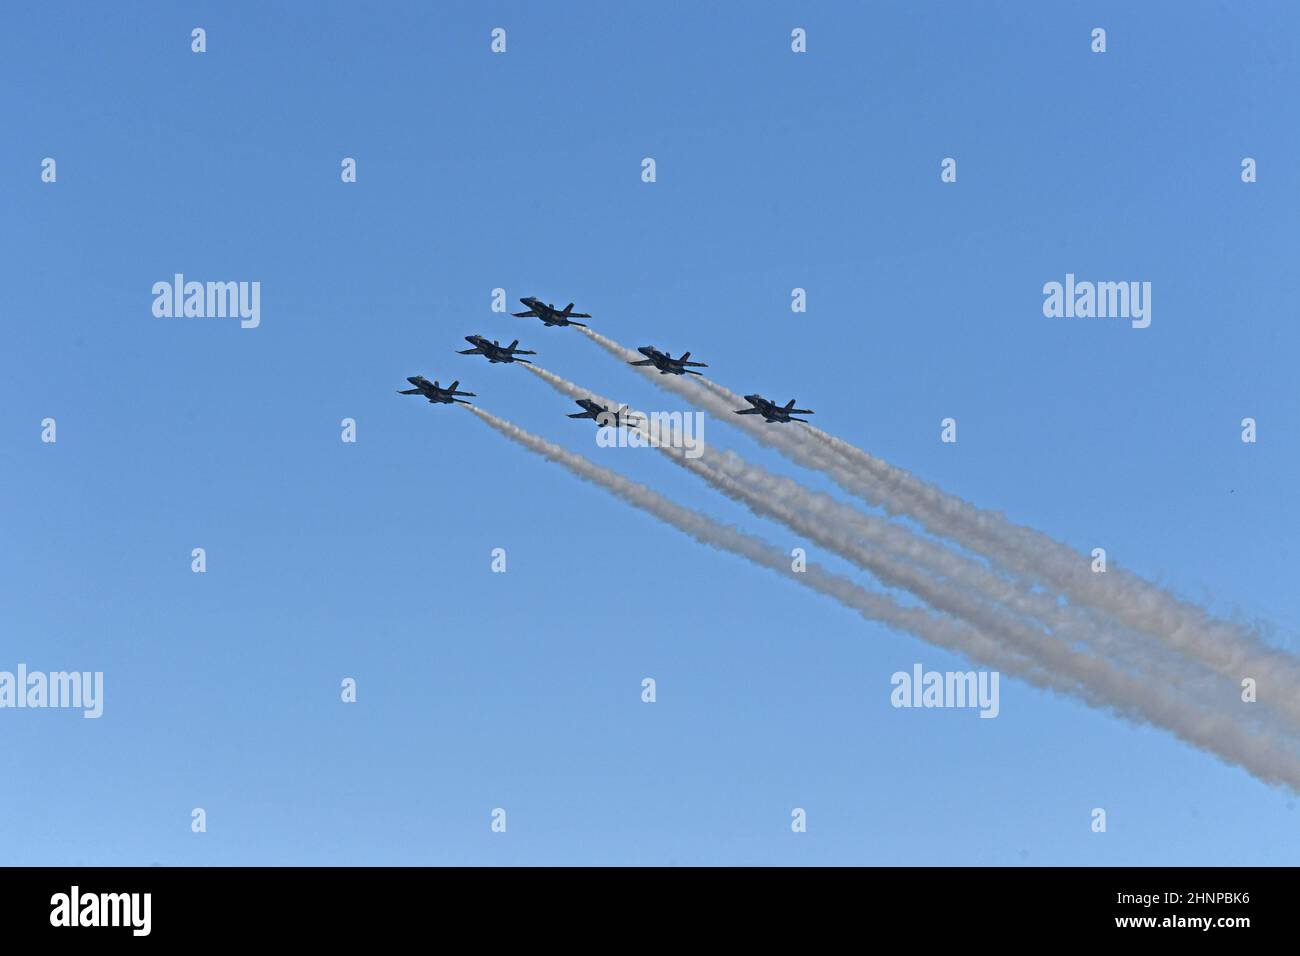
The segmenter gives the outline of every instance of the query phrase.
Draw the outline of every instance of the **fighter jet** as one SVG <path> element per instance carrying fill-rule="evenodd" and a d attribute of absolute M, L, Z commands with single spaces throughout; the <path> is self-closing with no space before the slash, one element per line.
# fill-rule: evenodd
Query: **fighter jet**
<path fill-rule="evenodd" d="M 544 303 L 535 297 L 525 297 L 518 300 L 523 304 L 529 307 L 529 311 L 512 314 L 516 317 L 539 317 L 547 327 L 574 325 L 585 327 L 585 323 L 571 321 L 572 318 L 590 318 L 589 314 L 573 312 L 574 303 L 570 303 L 562 310 L 557 310 L 553 304 Z"/>
<path fill-rule="evenodd" d="M 674 374 L 678 375 L 689 374 L 700 375 L 701 373 L 692 371 L 687 366 L 700 367 L 708 367 L 706 363 L 692 362 L 688 361 L 691 353 L 685 351 L 680 359 L 673 359 L 669 353 L 660 352 L 653 346 L 644 346 L 636 350 L 647 357 L 642 361 L 629 362 L 635 366 L 653 366 L 659 370 L 660 374 Z"/>
<path fill-rule="evenodd" d="M 454 396 L 462 396 L 478 397 L 473 393 L 457 391 L 458 381 L 453 381 L 449 387 L 441 387 L 436 380 L 431 383 L 421 375 L 407 377 L 407 381 L 417 387 L 407 390 L 399 390 L 397 394 L 410 395 L 419 394 L 425 396 L 430 403 L 452 404 L 457 402 L 465 404 L 472 404 Z"/>
<path fill-rule="evenodd" d="M 806 419 L 794 417 L 793 413 L 806 414 L 814 414 L 812 410 L 794 408 L 795 400 L 791 399 L 784 407 L 764 398 L 759 393 L 743 396 L 753 407 L 735 411 L 736 414 L 744 415 L 749 414 L 757 414 L 762 415 L 767 423 L 799 421 L 806 423 Z"/>
<path fill-rule="evenodd" d="M 630 416 L 626 405 L 622 406 L 617 412 L 612 412 L 606 407 L 591 399 L 576 400 L 576 403 L 585 410 L 580 413 L 574 413 L 567 416 L 574 419 L 587 418 L 593 419 L 600 425 L 605 425 L 637 427 L 641 424 L 641 420 L 635 420 Z"/>
<path fill-rule="evenodd" d="M 476 335 L 465 336 L 465 340 L 476 347 L 468 350 L 460 350 L 457 354 L 468 355 L 480 354 L 486 356 L 491 363 L 512 363 L 517 361 L 526 364 L 533 364 L 527 360 L 515 357 L 521 355 L 537 354 L 536 352 L 518 349 L 518 343 L 517 339 L 507 346 L 501 346 L 498 340 L 487 340 L 484 336 Z"/>

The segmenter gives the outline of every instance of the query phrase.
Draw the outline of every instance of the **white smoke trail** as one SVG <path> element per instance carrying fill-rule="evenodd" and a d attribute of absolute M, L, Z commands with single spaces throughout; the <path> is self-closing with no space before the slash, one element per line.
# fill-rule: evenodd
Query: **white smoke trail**
<path fill-rule="evenodd" d="M 1091 642 L 1132 665 L 1134 653 L 1110 637 L 1113 626 L 1080 613 L 1077 609 L 1061 608 L 1054 597 L 1027 591 L 991 573 L 988 569 L 902 527 L 858 511 L 800 486 L 790 479 L 778 477 L 732 453 L 706 452 L 702 459 L 688 460 L 673 447 L 660 448 L 678 464 L 716 484 L 715 475 L 722 474 L 745 486 L 760 488 L 763 498 L 743 502 L 770 517 L 780 517 L 761 511 L 766 501 L 779 501 L 790 508 L 830 520 L 833 527 L 852 529 L 858 536 L 880 549 L 873 553 L 846 541 L 841 547 L 850 550 L 844 557 L 860 564 L 891 586 L 909 587 L 886 567 L 882 576 L 874 562 L 883 550 L 954 585 L 1047 625 L 1055 634 L 1072 643 Z M 590 397 L 611 409 L 617 404 L 539 366 L 528 366 L 529 371 L 541 378 L 558 391 L 575 399 Z M 1167 679 L 1177 673 L 1167 661 L 1154 661 L 1145 656 L 1138 659 L 1139 664 L 1157 664 Z M 1188 675 L 1177 675 L 1179 685 L 1192 680 Z M 970 614 L 979 611 L 965 602 Z M 950 605 L 941 609 L 961 613 Z M 988 619 L 979 622 L 988 627 Z M 826 545 L 838 550 L 841 546 Z"/>
<path fill-rule="evenodd" d="M 619 405 L 611 400 L 567 380 L 536 364 L 531 364 L 523 367 L 531 373 L 541 378 L 562 394 L 566 395 L 576 400 L 589 398 L 607 408 L 612 412 L 618 409 Z"/>
<path fill-rule="evenodd" d="M 938 610 L 962 618 L 983 632 L 998 636 L 1057 673 L 1070 675 L 1128 717 L 1156 722 L 1192 743 L 1248 765 L 1258 754 L 1251 754 L 1255 742 L 1263 736 L 1255 718 L 1262 713 L 1238 701 L 1230 688 L 1218 699 L 1239 710 L 1235 715 L 1224 706 L 1198 706 L 1179 690 L 1171 693 L 1149 667 L 1142 676 L 1126 674 L 1104 658 L 1075 650 L 1069 643 L 1043 633 L 1020 620 L 972 598 L 965 590 L 946 587 L 908 564 L 898 562 L 875 549 L 863 547 L 836 524 L 809 518 L 767 493 L 715 472 L 704 461 L 681 458 L 679 463 L 708 480 L 715 488 L 759 514 L 776 520 L 870 572 L 887 585 L 905 589 Z M 1271 762 L 1253 764 L 1256 770 L 1286 773 L 1283 764 L 1300 771 L 1300 755 L 1294 751 L 1294 739 L 1268 736 L 1273 742 L 1263 750 L 1273 752 Z"/>
<path fill-rule="evenodd" d="M 1272 701 L 1300 719 L 1300 665 L 1289 654 L 1267 645 L 1248 629 L 1213 617 L 1207 611 L 1113 565 L 1103 574 L 1092 572 L 1089 562 L 1066 545 L 1037 530 L 1010 522 L 1002 514 L 979 508 L 816 428 L 807 428 L 807 433 L 833 451 L 841 460 L 872 475 L 876 485 L 886 485 L 888 505 L 913 517 L 926 527 L 990 558 L 1018 575 L 1052 586 L 1077 603 L 1102 610 L 1128 626 L 1160 637 L 1168 646 L 1197 660 L 1233 681 L 1249 676 L 1266 685 Z"/>
<path fill-rule="evenodd" d="M 1066 643 L 1062 644 L 1014 619 L 990 611 L 960 592 L 946 589 L 906 566 L 893 562 L 845 537 L 838 521 L 829 526 L 802 521 L 797 511 L 775 500 L 781 489 L 771 484 L 756 496 L 741 483 L 720 478 L 710 470 L 717 456 L 694 460 L 685 458 L 676 448 L 662 448 L 678 463 L 698 474 L 757 513 L 778 520 L 868 570 L 888 585 L 904 588 L 941 610 L 959 616 L 986 630 L 1013 639 L 1022 650 L 1047 656 L 1053 666 L 1077 669 L 1101 668 L 1101 680 L 1109 679 L 1111 691 L 1117 684 L 1149 694 L 1149 684 L 1138 683 L 1106 664 L 1072 651 L 1068 644 L 1096 640 L 1107 633 L 1104 625 L 1087 628 L 1053 619 Z M 1185 698 L 1188 684 L 1210 699 L 1236 701 L 1230 690 L 1203 688 L 1204 676 L 1186 672 L 1186 661 L 1171 661 L 1152 656 L 1149 649 L 1129 646 L 1121 656 L 1140 665 L 1147 677 L 1178 686 Z M 1241 722 L 1220 714 L 1211 718 L 1193 708 L 1174 729 L 1182 738 L 1199 740 L 1207 749 L 1216 750 L 1215 740 L 1241 743 L 1250 737 Z M 532 371 L 559 391 L 573 397 L 590 397 L 613 409 L 615 403 L 540 367 Z M 778 479 L 754 465 L 745 462 L 751 481 L 756 474 L 787 483 L 786 488 L 800 491 L 795 500 L 808 511 L 810 491 L 784 479 Z M 951 569 L 964 561 L 959 555 L 950 553 L 948 573 L 963 577 Z M 921 543 L 925 541 L 894 525 L 896 531 Z M 1283 750 L 1282 759 L 1293 759 Z M 915 549 L 909 556 L 917 560 Z"/>
<path fill-rule="evenodd" d="M 1190 703 L 1112 669 L 1105 661 L 1060 648 L 1028 648 L 1064 670 L 1041 671 L 1024 663 L 1020 655 L 1010 654 L 978 628 L 971 629 L 896 605 L 883 596 L 844 591 L 855 586 L 841 579 L 833 587 L 823 572 L 805 582 L 840 599 L 841 592 L 858 602 L 845 601 L 865 614 L 948 647 L 956 647 L 978 661 L 998 660 L 997 666 L 1040 686 L 1065 689 L 1094 706 L 1105 708 L 1128 718 L 1165 727 L 1184 740 L 1244 768 L 1263 781 L 1300 790 L 1300 756 L 1285 743 L 1265 734 L 1252 734 L 1222 714 L 1197 711 Z M 464 406 L 502 434 L 676 526 L 700 540 L 734 551 L 778 571 L 786 568 L 786 556 L 746 535 L 673 503 L 644 486 L 632 482 L 473 406 Z M 979 635 L 979 643 L 971 643 L 972 636 Z"/>
<path fill-rule="evenodd" d="M 862 544 L 900 559 L 926 571 L 948 587 L 959 588 L 1028 619 L 1042 623 L 1053 636 L 1076 646 L 1088 645 L 1127 667 L 1145 670 L 1168 684 L 1198 692 L 1231 693 L 1225 686 L 1205 687 L 1209 674 L 1162 645 L 1128 629 L 1095 610 L 1060 603 L 1056 594 L 1029 590 L 992 572 L 989 568 L 904 527 L 862 512 L 825 494 L 808 489 L 789 478 L 774 474 L 732 452 L 711 450 L 694 466 L 684 460 L 677 463 L 697 471 L 706 468 L 758 493 L 761 500 L 780 502 L 797 513 L 807 515 L 844 532 L 859 552 Z"/>
<path fill-rule="evenodd" d="M 1246 629 L 1213 618 L 1207 612 L 1130 573 L 1112 567 L 1104 574 L 1093 573 L 1087 560 L 1067 546 L 1038 531 L 1014 524 L 999 513 L 980 509 L 849 444 L 808 425 L 772 425 L 732 413 L 747 404 L 743 398 L 707 378 L 660 375 L 650 370 L 650 381 L 733 424 L 799 464 L 824 473 L 850 493 L 893 514 L 905 515 L 933 534 L 954 541 L 1016 575 L 1021 582 L 1040 582 L 1062 592 L 1071 602 L 1103 612 L 1127 628 L 1153 636 L 1165 646 L 1203 664 L 1222 677 L 1237 683 L 1248 676 L 1256 681 L 1258 693 L 1274 707 L 1300 723 L 1300 665 L 1292 656 L 1269 646 Z M 580 330 L 609 353 L 627 362 L 638 360 L 640 355 L 589 329 Z"/>
<path fill-rule="evenodd" d="M 1061 693 L 1075 692 L 1075 683 L 1051 674 L 970 627 L 919 608 L 903 606 L 884 595 L 867 590 L 846 579 L 813 566 L 797 573 L 792 570 L 790 558 L 767 542 L 680 505 L 640 483 L 634 482 L 475 406 L 462 406 L 511 440 L 564 467 L 583 480 L 596 484 L 628 503 L 668 523 L 706 545 L 731 552 L 837 600 L 866 617 L 914 635 L 976 661 L 1015 674 L 1035 686 Z"/>
<path fill-rule="evenodd" d="M 872 551 L 861 547 L 841 534 L 835 534 L 826 523 L 805 520 L 796 512 L 774 497 L 753 494 L 747 486 L 720 473 L 703 459 L 713 457 L 711 452 L 699 459 L 689 459 L 677 449 L 667 445 L 660 448 L 674 461 L 699 475 L 724 493 L 762 515 L 773 518 L 840 554 L 876 576 L 882 583 L 907 590 L 938 609 L 965 618 L 978 627 L 995 630 L 1011 628 L 1022 643 L 1034 644 L 1046 637 L 1042 632 L 1029 629 L 1021 622 L 981 605 L 959 590 L 936 587 L 934 579 L 907 563 L 893 560 L 880 550 Z M 590 397 L 609 408 L 618 408 L 616 404 L 539 366 L 529 366 L 529 371 L 546 381 L 559 391 L 571 397 Z M 630 408 L 629 414 L 644 415 Z"/>

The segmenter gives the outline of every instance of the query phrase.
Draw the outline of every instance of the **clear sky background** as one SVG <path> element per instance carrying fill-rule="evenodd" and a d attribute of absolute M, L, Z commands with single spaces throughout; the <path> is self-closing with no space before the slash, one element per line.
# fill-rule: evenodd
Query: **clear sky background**
<path fill-rule="evenodd" d="M 642 408 L 682 408 L 573 331 L 490 312 L 492 288 L 577 306 L 622 343 L 692 351 L 724 385 L 815 408 L 817 424 L 963 497 L 1131 568 L 1222 614 L 1263 623 L 1282 647 L 1298 647 L 1296 307 L 1298 13 L 1294 3 L 223 3 L 7 4 L 0 21 L 0 257 L 4 293 L 0 415 L 0 669 L 105 671 L 105 714 L 0 710 L 0 862 L 24 864 L 1300 864 L 1300 823 L 1293 797 L 1174 739 L 1005 679 L 999 718 L 889 706 L 893 671 L 968 665 L 731 556 L 711 551 L 504 440 L 465 412 L 394 395 L 417 372 L 477 392 L 482 407 L 788 549 L 804 542 L 731 504 L 651 450 L 599 449 L 572 405 L 525 371 L 453 354 L 470 332 L 522 341 L 548 369 Z M 154 319 L 150 286 L 181 271 L 191 279 L 261 281 L 261 328 L 221 319 Z M 1044 318 L 1041 286 L 1065 277 L 1152 282 L 1152 324 Z M 708 420 L 705 440 L 797 474 L 725 423 Z M 959 420 L 957 445 L 938 441 L 943 417 Z M 508 30 L 508 53 L 489 53 L 489 30 Z M 1108 53 L 1089 52 L 1092 27 L 1108 29 Z M 1240 182 L 1242 157 L 1258 159 L 1259 183 Z M 1090 833 L 1091 808 L 1107 808 L 1109 832 Z M 1259 420 L 1258 444 L 1239 441 L 1244 416 Z M 40 443 L 42 418 L 58 419 L 58 444 Z M 492 808 L 508 809 L 508 833 L 489 832 Z M 342 157 L 357 158 L 358 183 L 340 183 Z M 794 26 L 808 29 L 808 54 L 789 51 Z M 791 808 L 807 809 L 808 833 L 790 833 Z M 945 156 L 959 160 L 957 184 L 939 182 Z M 39 182 L 45 156 L 58 159 L 58 183 Z M 207 28 L 208 53 L 189 51 L 194 26 Z M 807 314 L 789 310 L 793 287 L 808 289 Z M 355 706 L 338 700 L 346 676 L 360 684 Z M 193 547 L 207 549 L 208 573 L 190 573 Z M 658 680 L 658 703 L 640 702 L 644 676 Z M 357 419 L 358 443 L 340 442 L 342 418 Z M 508 573 L 489 572 L 495 547 L 508 550 Z M 207 810 L 208 832 L 189 831 L 193 807 Z M 658 182 L 640 182 L 644 156 L 657 160 Z"/>

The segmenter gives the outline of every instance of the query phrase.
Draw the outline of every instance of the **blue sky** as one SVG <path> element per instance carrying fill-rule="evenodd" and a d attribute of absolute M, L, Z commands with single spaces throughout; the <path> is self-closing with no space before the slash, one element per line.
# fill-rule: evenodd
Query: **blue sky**
<path fill-rule="evenodd" d="M 1298 417 L 1295 325 L 1297 12 L 1292 4 L 1046 4 L 142 3 L 120 8 L 83 3 L 8 6 L 0 23 L 5 344 L 0 371 L 0 668 L 103 670 L 105 715 L 0 710 L 0 862 L 24 864 L 1297 864 L 1300 824 L 1292 797 L 1173 739 L 1006 680 L 999 718 L 889 707 L 894 670 L 965 668 L 960 660 L 683 536 L 503 440 L 468 414 L 393 395 L 408 374 L 460 380 L 486 409 L 788 549 L 801 542 L 723 499 L 651 451 L 600 449 L 569 403 L 523 371 L 453 354 L 470 332 L 522 341 L 548 369 L 642 408 L 680 408 L 575 332 L 490 312 L 491 289 L 578 304 L 597 329 L 627 344 L 693 351 L 720 383 L 814 407 L 817 424 L 970 500 L 1121 563 L 1223 614 L 1266 623 L 1282 646 L 1297 648 L 1300 602 L 1294 585 Z M 1066 275 L 1153 283 L 1152 327 L 1042 316 L 1042 284 Z M 196 279 L 261 281 L 262 323 L 152 317 L 150 286 L 179 272 Z M 712 419 L 705 438 L 784 472 L 791 466 Z M 959 420 L 958 444 L 939 443 L 943 417 Z M 343 676 L 359 681 L 356 705 L 338 701 Z M 508 809 L 508 833 L 489 832 L 491 808 Z M 790 833 L 790 808 L 808 810 L 808 833 Z M 508 53 L 489 53 L 491 28 L 507 29 Z M 808 54 L 789 52 L 794 26 L 808 29 Z M 1258 444 L 1239 441 L 1244 416 L 1259 420 Z M 1089 52 L 1092 27 L 1108 30 L 1108 53 Z M 358 183 L 340 183 L 342 157 L 357 158 Z M 1240 182 L 1242 157 L 1258 159 L 1259 182 Z M 1108 833 L 1089 832 L 1095 806 L 1108 809 Z M 805 315 L 788 308 L 794 286 L 809 290 Z M 58 420 L 57 445 L 39 441 L 43 418 Z M 357 443 L 339 441 L 341 418 L 357 419 Z M 207 549 L 208 573 L 190 573 L 193 547 Z M 208 832 L 190 833 L 191 808 L 207 810 Z M 207 29 L 208 53 L 189 51 L 193 27 Z M 938 181 L 946 156 L 959 160 L 956 184 Z M 640 703 L 644 676 L 657 679 L 658 703 Z M 508 573 L 489 573 L 495 547 L 508 550 Z M 39 181 L 45 156 L 58 160 L 58 182 Z M 644 156 L 657 160 L 657 183 L 640 182 Z"/>

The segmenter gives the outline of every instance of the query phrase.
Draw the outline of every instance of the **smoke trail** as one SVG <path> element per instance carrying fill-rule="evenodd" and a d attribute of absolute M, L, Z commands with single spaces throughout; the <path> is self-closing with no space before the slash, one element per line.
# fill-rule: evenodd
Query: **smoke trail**
<path fill-rule="evenodd" d="M 1160 636 L 1169 646 L 1193 657 L 1223 676 L 1238 680 L 1246 676 L 1271 677 L 1281 705 L 1300 719 L 1300 664 L 1284 652 L 1267 645 L 1247 629 L 1212 617 L 1208 612 L 1124 570 L 1111 567 L 1103 574 L 1093 573 L 1087 560 L 1064 544 L 1039 531 L 1011 522 L 999 513 L 981 509 L 818 429 L 808 428 L 807 433 L 833 451 L 843 462 L 860 467 L 887 488 L 890 505 L 917 518 L 924 526 L 992 559 L 1015 573 L 1059 589 L 1073 601 L 1105 611 L 1130 627 Z"/>
<path fill-rule="evenodd" d="M 1273 706 L 1300 723 L 1300 663 L 1244 629 L 1213 618 L 1207 612 L 1123 570 L 1111 568 L 1104 574 L 1093 573 L 1087 561 L 1067 546 L 1038 531 L 1014 524 L 999 513 L 980 509 L 849 444 L 808 425 L 768 425 L 731 412 L 748 404 L 728 389 L 706 378 L 650 374 L 653 383 L 736 425 L 795 462 L 828 475 L 846 491 L 893 514 L 900 514 L 918 522 L 928 532 L 951 540 L 1014 573 L 1023 584 L 1037 581 L 1057 589 L 1073 602 L 1108 614 L 1125 627 L 1151 635 L 1173 650 L 1188 655 L 1232 682 L 1251 676 Z M 639 355 L 590 329 L 580 330 L 609 353 L 629 363 Z"/>
<path fill-rule="evenodd" d="M 1056 651 L 1050 655 L 1075 673 L 1042 672 L 1000 646 L 977 628 L 973 630 L 916 609 L 908 609 L 820 571 L 808 579 L 807 572 L 795 578 L 873 617 L 981 661 L 999 661 L 995 666 L 1043 687 L 1069 691 L 1094 706 L 1166 727 L 1184 740 L 1244 768 L 1263 781 L 1283 784 L 1300 791 L 1300 759 L 1295 752 L 1266 735 L 1253 735 L 1220 715 L 1197 712 L 1184 701 L 1119 673 L 1098 659 L 1083 660 L 1083 655 Z M 464 406 L 500 433 L 675 526 L 703 542 L 737 553 L 774 570 L 786 570 L 786 556 L 752 537 L 671 502 L 642 485 L 634 483 L 473 406 Z"/>
<path fill-rule="evenodd" d="M 524 366 L 527 371 L 541 378 L 558 391 L 576 400 L 589 398 L 613 411 L 618 409 L 618 404 L 609 399 L 581 387 L 535 364 Z"/>
<path fill-rule="evenodd" d="M 1075 646 L 1089 646 L 1130 669 L 1144 670 L 1170 684 L 1197 692 L 1232 697 L 1237 692 L 1216 678 L 1214 687 L 1205 686 L 1210 674 L 1163 644 L 1127 628 L 1097 610 L 1060 603 L 1057 594 L 1029 590 L 992 572 L 988 567 L 897 524 L 860 511 L 825 494 L 806 488 L 790 478 L 773 474 L 731 452 L 712 449 L 695 465 L 679 461 L 682 466 L 698 471 L 704 467 L 758 493 L 760 500 L 775 501 L 843 532 L 854 545 L 885 552 L 933 575 L 941 584 L 966 591 L 1025 618 L 1043 623 L 1052 635 Z M 859 560 L 858 554 L 850 554 L 850 560 Z"/>
<path fill-rule="evenodd" d="M 1012 627 L 1022 643 L 1035 644 L 1045 637 L 1041 631 L 1031 631 L 1021 624 L 977 604 L 957 591 L 936 587 L 933 579 L 909 565 L 886 558 L 883 551 L 869 551 L 840 535 L 832 534 L 824 523 L 804 521 L 794 510 L 767 495 L 759 496 L 751 493 L 748 487 L 721 474 L 705 461 L 688 459 L 672 446 L 660 446 L 673 461 L 694 472 L 723 492 L 761 515 L 774 518 L 872 572 L 883 584 L 908 590 L 940 610 L 964 617 L 979 627 L 996 630 Z M 530 366 L 529 370 L 562 393 L 576 398 L 590 396 L 607 407 L 618 407 L 613 403 L 539 366 Z M 751 476 L 761 471 L 751 465 Z"/>
<path fill-rule="evenodd" d="M 1053 668 L 1065 668 L 1074 678 L 1091 687 L 1098 687 L 1113 700 L 1114 693 L 1152 697 L 1150 686 L 1122 673 L 1103 661 L 1083 655 L 1014 619 L 997 613 L 960 592 L 949 591 L 907 566 L 892 562 L 844 537 L 842 529 L 803 521 L 795 510 L 766 496 L 778 492 L 773 486 L 757 496 L 738 482 L 719 477 L 710 470 L 712 461 L 688 460 L 675 449 L 661 447 L 679 464 L 696 472 L 720 490 L 758 514 L 774 518 L 876 575 L 885 584 L 906 589 L 941 610 L 961 617 L 986 631 L 1012 639 L 1023 652 L 1047 659 Z M 1164 702 L 1151 708 L 1118 706 L 1113 707 L 1133 719 L 1149 719 L 1174 731 L 1178 736 L 1235 762 L 1250 766 L 1253 773 L 1267 775 L 1279 763 L 1295 762 L 1295 755 L 1265 744 L 1266 756 L 1236 760 L 1227 753 L 1249 754 L 1253 738 L 1241 725 L 1217 712 L 1213 715 L 1180 707 L 1180 700 L 1165 693 Z M 1140 648 L 1129 648 L 1123 656 L 1167 680 L 1172 677 L 1185 684 L 1196 678 L 1186 673 L 1187 662 L 1166 662 L 1154 658 Z M 593 393 L 542 368 L 534 372 L 565 395 L 585 397 Z M 1086 629 L 1061 624 L 1062 635 L 1072 641 L 1097 640 L 1104 628 Z M 1220 688 L 1205 699 L 1235 701 L 1233 694 Z M 801 502 L 807 510 L 809 492 L 791 481 L 787 487 L 803 491 Z M 769 474 L 745 462 L 750 474 Z M 919 541 L 923 540 L 896 526 L 896 530 Z M 597 397 L 601 403 L 614 408 L 611 400 Z M 952 562 L 962 561 L 959 555 L 951 554 Z"/>
<path fill-rule="evenodd" d="M 692 463 L 671 447 L 660 448 L 678 464 L 714 483 L 715 474 L 721 473 L 747 486 L 761 486 L 764 497 L 782 500 L 798 510 L 821 517 L 829 517 L 836 526 L 850 528 L 867 541 L 958 586 L 1044 623 L 1072 642 L 1096 642 L 1125 656 L 1123 645 L 1115 645 L 1103 623 L 1080 615 L 1076 609 L 1061 609 L 1053 597 L 1025 591 L 995 575 L 981 565 L 898 526 L 839 504 L 829 497 L 812 492 L 789 479 L 779 477 L 730 453 L 707 452 L 703 460 Z M 536 365 L 528 369 L 558 391 L 575 399 L 590 397 L 610 408 L 616 407 L 615 403 Z M 858 563 L 874 561 L 871 553 L 855 547 L 845 557 Z M 907 587 L 897 576 L 877 577 L 893 586 Z M 745 501 L 752 510 L 763 508 L 761 502 Z M 962 613 L 950 605 L 942 609 Z M 864 568 L 876 573 L 875 564 Z"/>
<path fill-rule="evenodd" d="M 872 549 L 863 547 L 836 525 L 807 518 L 784 502 L 711 470 L 707 464 L 682 458 L 681 464 L 705 477 L 715 488 L 759 514 L 776 520 L 870 572 L 887 585 L 904 588 L 938 610 L 962 618 L 983 632 L 997 635 L 1057 673 L 1068 674 L 1127 716 L 1160 724 L 1190 742 L 1261 772 L 1287 773 L 1282 764 L 1300 772 L 1300 759 L 1289 742 L 1276 740 L 1254 754 L 1256 737 L 1252 720 L 1239 718 L 1222 707 L 1190 708 L 1185 694 L 1158 689 L 1158 678 L 1126 674 L 1101 657 L 1083 653 L 1009 615 L 971 598 L 964 590 L 947 588 L 909 565 L 897 562 Z M 1217 699 L 1243 708 L 1230 689 Z M 1270 749 L 1274 751 L 1272 759 L 1252 762 Z M 1258 712 L 1248 709 L 1240 712 L 1254 718 Z"/>
<path fill-rule="evenodd" d="M 572 472 L 578 477 L 599 486 L 628 503 L 668 523 L 708 546 L 731 552 L 837 600 L 865 617 L 912 634 L 983 664 L 1016 674 L 1035 686 L 1063 693 L 1074 692 L 1075 683 L 1048 673 L 974 629 L 918 608 L 907 607 L 815 566 L 793 573 L 789 557 L 763 540 L 717 522 L 702 513 L 674 503 L 658 493 L 549 442 L 477 406 L 463 406 L 506 437 Z"/>

